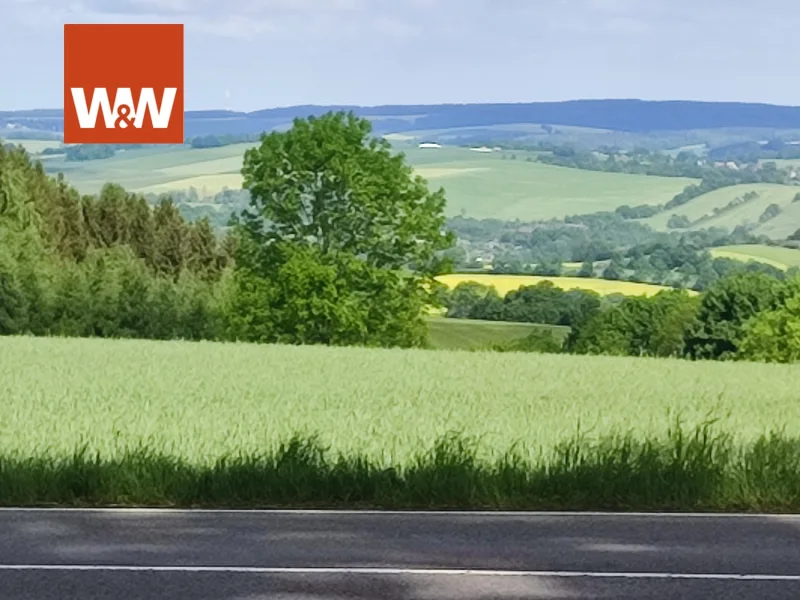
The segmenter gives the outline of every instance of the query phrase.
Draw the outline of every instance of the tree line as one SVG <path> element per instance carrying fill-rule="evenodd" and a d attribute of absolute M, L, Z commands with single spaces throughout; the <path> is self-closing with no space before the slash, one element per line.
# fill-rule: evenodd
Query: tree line
<path fill-rule="evenodd" d="M 782 279 L 784 273 L 766 264 L 745 265 L 732 259 L 714 258 L 708 250 L 721 246 L 745 244 L 762 244 L 775 245 L 774 241 L 765 236 L 753 234 L 748 227 L 740 226 L 731 232 L 720 228 L 713 228 L 682 231 L 656 232 L 647 225 L 626 219 L 616 211 L 571 216 L 564 219 L 529 223 L 459 217 L 448 220 L 447 226 L 457 237 L 458 245 L 447 252 L 455 268 L 464 271 L 483 269 L 476 259 L 483 256 L 491 259 L 491 270 L 496 273 L 556 276 L 568 274 L 564 263 L 581 263 L 580 269 L 574 275 L 691 288 L 700 292 L 720 278 L 737 270 L 757 269 Z"/>
<path fill-rule="evenodd" d="M 715 170 L 713 166 L 705 165 L 695 153 L 683 151 L 674 156 L 659 152 L 652 152 L 643 148 L 637 148 L 623 154 L 610 151 L 603 156 L 596 152 L 568 145 L 548 144 L 540 146 L 540 150 L 548 150 L 537 157 L 537 161 L 545 164 L 596 171 L 668 177 L 677 177 L 701 179 L 709 172 Z"/>
<path fill-rule="evenodd" d="M 16 334 L 127 337 L 202 339 L 212 335 L 216 288 L 233 259 L 233 238 L 219 239 L 206 221 L 187 222 L 168 198 L 151 207 L 142 196 L 128 193 L 118 185 L 107 184 L 98 195 L 81 195 L 61 177 L 48 177 L 40 162 L 33 163 L 23 149 L 0 149 L 0 334 Z"/>
<path fill-rule="evenodd" d="M 537 330 L 526 340 L 520 340 L 504 345 L 510 350 L 625 356 L 681 358 L 695 360 L 751 360 L 769 362 L 795 362 L 800 360 L 800 276 L 796 275 L 781 281 L 765 272 L 740 271 L 720 279 L 701 295 L 691 296 L 687 290 L 665 290 L 650 297 L 614 295 L 603 297 L 589 290 L 560 290 L 548 282 L 523 287 L 501 298 L 493 288 L 470 282 L 462 283 L 446 294 L 447 317 L 504 320 L 568 326 L 572 329 L 563 342 L 558 343 L 553 334 Z"/>
<path fill-rule="evenodd" d="M 800 159 L 800 143 L 788 143 L 780 139 L 774 139 L 764 143 L 753 141 L 739 142 L 725 145 L 711 149 L 708 154 L 710 159 L 727 161 L 731 160 L 753 162 L 764 160 L 781 160 Z"/>
<path fill-rule="evenodd" d="M 431 192 L 400 156 L 391 153 L 388 142 L 370 137 L 370 123 L 349 113 L 331 113 L 318 118 L 298 119 L 290 131 L 272 133 L 245 154 L 243 173 L 250 200 L 224 233 L 215 231 L 207 219 L 189 222 L 170 198 L 162 198 L 153 206 L 143 197 L 108 183 L 98 195 L 81 195 L 60 176 L 52 177 L 22 149 L 0 146 L 0 334 L 56 335 L 166 339 L 205 339 L 260 342 L 418 346 L 428 343 L 424 308 L 432 302 L 433 277 L 446 263 L 438 254 L 453 244 L 452 235 L 443 230 L 444 191 Z"/>
<path fill-rule="evenodd" d="M 109 158 L 115 156 L 118 151 L 144 148 L 147 145 L 135 144 L 126 144 L 122 145 L 112 144 L 77 144 L 69 146 L 51 147 L 42 150 L 41 155 L 64 155 L 66 161 L 79 162 Z M 188 137 L 185 141 L 185 145 L 195 149 L 223 147 L 229 145 L 258 141 L 261 134 L 250 133 L 246 134 L 207 135 Z M 14 144 L 7 143 L 7 149 Z"/>

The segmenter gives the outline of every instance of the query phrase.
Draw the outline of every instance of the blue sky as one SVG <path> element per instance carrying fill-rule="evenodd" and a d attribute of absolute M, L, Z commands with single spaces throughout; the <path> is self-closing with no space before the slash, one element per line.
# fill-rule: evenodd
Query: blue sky
<path fill-rule="evenodd" d="M 186 109 L 219 108 L 246 110 L 301 104 L 397 104 L 455 102 L 517 102 L 596 98 L 681 99 L 760 102 L 800 105 L 798 70 L 800 15 L 795 0 L 565 0 L 82 0 L 2 0 L 0 27 L 0 110 L 62 107 L 62 39 L 64 23 L 183 22 L 186 26 Z"/>

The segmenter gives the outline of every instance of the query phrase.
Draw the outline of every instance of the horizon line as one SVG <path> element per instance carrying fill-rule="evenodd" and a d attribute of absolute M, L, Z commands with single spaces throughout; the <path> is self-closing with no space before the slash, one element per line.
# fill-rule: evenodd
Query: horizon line
<path fill-rule="evenodd" d="M 199 108 L 185 109 L 184 113 L 203 112 L 224 112 L 238 114 L 250 114 L 258 112 L 282 110 L 297 108 L 322 108 L 335 107 L 339 108 L 370 109 L 402 107 L 445 107 L 488 106 L 514 106 L 568 104 L 572 103 L 631 102 L 651 104 L 678 104 L 727 105 L 753 106 L 783 108 L 800 108 L 800 105 L 778 104 L 774 103 L 730 100 L 651 99 L 616 97 L 598 98 L 578 98 L 562 100 L 534 101 L 480 102 L 453 102 L 407 103 L 359 104 L 343 103 L 311 103 L 271 106 L 250 110 L 222 108 Z M 0 113 L 49 112 L 64 111 L 64 107 L 39 107 L 35 108 L 0 109 Z"/>

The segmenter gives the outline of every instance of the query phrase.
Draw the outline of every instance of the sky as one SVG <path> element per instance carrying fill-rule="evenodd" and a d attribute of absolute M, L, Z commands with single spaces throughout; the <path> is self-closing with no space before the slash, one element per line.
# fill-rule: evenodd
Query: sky
<path fill-rule="evenodd" d="M 798 70 L 800 13 L 792 0 L 589 0 L 81 0 L 0 0 L 0 110 L 63 107 L 63 23 L 185 23 L 185 109 L 226 109 L 246 111 L 302 104 L 336 104 L 357 105 L 551 101 L 594 98 L 623 98 L 759 102 L 800 106 Z"/>

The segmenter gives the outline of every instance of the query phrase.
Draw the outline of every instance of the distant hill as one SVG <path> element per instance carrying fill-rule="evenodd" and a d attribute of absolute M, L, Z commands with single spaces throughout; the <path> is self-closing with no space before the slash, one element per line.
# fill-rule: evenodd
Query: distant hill
<path fill-rule="evenodd" d="M 800 228 L 800 203 L 794 199 L 800 196 L 799 187 L 764 183 L 743 184 L 721 188 L 699 196 L 683 205 L 648 218 L 644 222 L 657 230 L 670 231 L 669 223 L 673 216 L 685 217 L 684 226 L 675 229 L 703 229 L 715 227 L 731 230 L 738 226 L 751 226 L 753 234 L 766 236 L 773 239 L 784 239 Z M 772 204 L 777 208 L 772 215 L 764 214 Z"/>
<path fill-rule="evenodd" d="M 371 107 L 345 106 L 297 106 L 267 109 L 247 113 L 219 110 L 190 111 L 186 113 L 186 136 L 256 133 L 288 125 L 294 117 L 325 113 L 330 110 L 346 109 L 373 120 L 375 131 L 382 134 L 394 132 L 445 129 L 461 127 L 479 127 L 525 123 L 578 127 L 636 133 L 659 131 L 679 131 L 722 128 L 800 129 L 800 107 L 728 102 L 654 101 L 610 99 L 555 102 L 504 104 L 391 105 Z M 0 111 L 0 132 L 23 129 L 56 132 L 63 131 L 63 111 L 58 109 L 40 109 L 25 111 Z"/>

